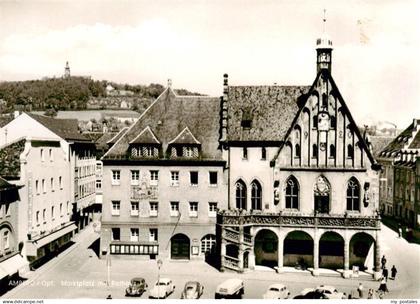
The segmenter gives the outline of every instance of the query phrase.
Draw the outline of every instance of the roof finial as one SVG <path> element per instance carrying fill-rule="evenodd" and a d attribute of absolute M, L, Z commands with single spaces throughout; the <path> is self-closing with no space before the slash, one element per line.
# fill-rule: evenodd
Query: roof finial
<path fill-rule="evenodd" d="M 172 84 L 172 80 L 170 79 L 168 79 L 167 84 L 168 88 L 171 88 Z"/>
<path fill-rule="evenodd" d="M 324 7 L 323 14 L 323 30 L 325 34 L 326 32 L 326 19 L 327 21 L 326 16 L 326 10 Z"/>

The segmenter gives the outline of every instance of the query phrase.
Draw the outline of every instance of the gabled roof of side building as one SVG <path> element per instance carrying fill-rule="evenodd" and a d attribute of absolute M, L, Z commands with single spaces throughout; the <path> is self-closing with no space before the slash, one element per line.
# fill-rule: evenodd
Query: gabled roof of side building
<path fill-rule="evenodd" d="M 110 149 L 103 157 L 104 160 L 109 159 L 126 159 L 128 155 L 127 152 L 132 141 L 148 126 L 162 145 L 162 150 L 166 152 L 169 142 L 176 138 L 187 126 L 193 135 L 201 144 L 201 160 L 222 160 L 222 154 L 219 148 L 220 104 L 220 97 L 194 96 L 177 96 L 171 88 L 167 88 L 141 115 L 138 119 L 128 130 Z"/>
<path fill-rule="evenodd" d="M 31 113 L 27 113 L 29 116 L 65 140 L 69 141 L 86 142 L 92 142 L 87 138 L 83 134 L 79 132 L 77 119 L 57 119 Z"/>
<path fill-rule="evenodd" d="M 392 157 L 396 156 L 396 154 L 400 152 L 413 136 L 413 132 L 415 129 L 414 121 L 403 131 L 383 149 L 379 154 L 380 157 Z M 420 148 L 420 136 L 418 131 L 410 145 L 409 149 L 416 149 Z M 420 119 L 417 119 L 417 124 L 420 124 Z"/>

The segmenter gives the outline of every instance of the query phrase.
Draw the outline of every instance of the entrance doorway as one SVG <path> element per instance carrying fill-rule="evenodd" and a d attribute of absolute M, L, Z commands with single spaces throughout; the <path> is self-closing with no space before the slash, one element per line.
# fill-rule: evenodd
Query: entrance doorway
<path fill-rule="evenodd" d="M 171 239 L 171 259 L 190 259 L 190 241 L 188 237 L 186 235 L 182 234 L 175 234 Z"/>

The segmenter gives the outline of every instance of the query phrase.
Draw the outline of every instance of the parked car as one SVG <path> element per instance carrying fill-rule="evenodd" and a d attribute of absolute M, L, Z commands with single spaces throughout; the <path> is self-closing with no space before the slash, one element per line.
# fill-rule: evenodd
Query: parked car
<path fill-rule="evenodd" d="M 312 289 L 307 289 L 303 291 L 298 295 L 293 298 L 294 299 L 327 299 L 326 295 L 325 295 L 321 292 L 311 288 Z"/>
<path fill-rule="evenodd" d="M 338 292 L 336 288 L 334 286 L 326 285 L 319 285 L 318 287 L 317 285 L 316 291 L 323 293 L 328 299 L 345 299 L 347 298 L 345 294 L 341 292 Z"/>
<path fill-rule="evenodd" d="M 266 292 L 263 296 L 263 299 L 286 299 L 290 296 L 290 292 L 285 285 L 281 284 L 273 284 L 269 286 Z"/>
<path fill-rule="evenodd" d="M 238 298 L 240 299 L 244 293 L 244 284 L 243 280 L 232 278 L 234 279 L 229 279 L 223 282 L 217 286 L 215 294 L 215 299 L 228 298 Z"/>
<path fill-rule="evenodd" d="M 149 294 L 149 298 L 153 298 L 162 299 L 166 298 L 169 295 L 175 290 L 175 286 L 170 278 L 160 278 L 154 285 L 152 289 L 150 290 Z"/>
<path fill-rule="evenodd" d="M 126 289 L 126 296 L 141 296 L 144 292 L 148 286 L 147 285 L 144 278 L 137 277 L 132 279 L 131 278 L 130 284 Z"/>
<path fill-rule="evenodd" d="M 181 295 L 181 299 L 199 299 L 203 293 L 203 290 L 204 288 L 199 282 L 195 281 L 190 281 L 185 284 L 183 291 Z"/>

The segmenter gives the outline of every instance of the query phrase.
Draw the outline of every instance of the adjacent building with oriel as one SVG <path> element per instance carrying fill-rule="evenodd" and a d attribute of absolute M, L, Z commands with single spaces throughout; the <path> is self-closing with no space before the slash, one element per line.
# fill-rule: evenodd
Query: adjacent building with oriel
<path fill-rule="evenodd" d="M 230 86 L 225 74 L 222 107 L 222 118 L 221 143 L 228 169 L 228 210 L 219 210 L 217 225 L 221 270 L 229 269 L 241 272 L 259 265 L 275 267 L 281 272 L 286 266 L 308 268 L 317 276 L 320 268 L 330 268 L 340 270 L 344 277 L 349 277 L 354 266 L 374 272 L 377 278 L 380 274 L 380 220 L 378 212 L 378 175 L 380 167 L 373 157 L 331 75 L 332 59 L 332 41 L 325 33 L 317 42 L 317 74 L 312 86 Z"/>

